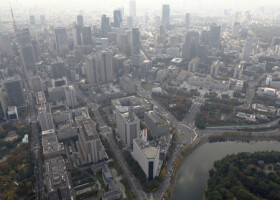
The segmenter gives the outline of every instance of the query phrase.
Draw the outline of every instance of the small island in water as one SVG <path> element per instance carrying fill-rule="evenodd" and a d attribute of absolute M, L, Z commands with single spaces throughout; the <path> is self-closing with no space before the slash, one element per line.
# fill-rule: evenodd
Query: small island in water
<path fill-rule="evenodd" d="M 261 200 L 265 199 L 272 200 L 280 200 L 280 152 L 271 151 L 273 152 L 241 153 L 227 156 L 221 160 L 215 162 L 213 168 L 209 172 L 210 177 L 208 181 L 207 189 L 204 196 L 206 200 Z"/>

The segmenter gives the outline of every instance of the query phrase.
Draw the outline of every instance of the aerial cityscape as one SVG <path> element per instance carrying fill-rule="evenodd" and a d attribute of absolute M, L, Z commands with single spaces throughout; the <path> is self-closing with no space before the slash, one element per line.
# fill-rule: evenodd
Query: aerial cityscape
<path fill-rule="evenodd" d="M 280 1 L 249 0 L 245 1 L 215 0 L 168 0 L 164 1 L 130 0 L 79 0 L 58 0 L 40 1 L 0 0 L 0 200 L 113 200 L 117 199 L 142 200 L 280 200 Z"/>

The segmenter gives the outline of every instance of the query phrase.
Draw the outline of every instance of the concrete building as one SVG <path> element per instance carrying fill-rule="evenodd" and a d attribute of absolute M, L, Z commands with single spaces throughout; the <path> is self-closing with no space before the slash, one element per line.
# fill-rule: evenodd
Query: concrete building
<path fill-rule="evenodd" d="M 10 39 L 8 35 L 0 33 L 0 55 L 4 55 L 5 56 L 10 57 L 14 56 L 14 51 L 13 51 Z"/>
<path fill-rule="evenodd" d="M 164 118 L 154 111 L 150 111 L 145 113 L 144 118 L 145 124 L 147 125 L 148 129 L 150 129 L 154 137 L 155 138 L 159 139 L 162 136 L 170 133 L 170 126 L 169 124 Z"/>
<path fill-rule="evenodd" d="M 209 37 L 209 45 L 210 47 L 219 48 L 220 39 L 221 31 L 221 26 L 216 25 L 212 25 L 210 26 Z"/>
<path fill-rule="evenodd" d="M 18 111 L 16 106 L 10 106 L 12 107 L 8 107 L 7 112 L 8 119 L 13 120 L 18 120 L 19 116 L 18 115 Z"/>
<path fill-rule="evenodd" d="M 111 101 L 112 99 L 116 99 L 124 96 L 124 94 L 121 90 L 120 92 L 120 88 L 112 84 L 104 84 L 106 85 L 101 85 L 93 89 L 93 100 L 97 103 L 104 103 L 106 101 Z"/>
<path fill-rule="evenodd" d="M 92 34 L 91 27 L 82 27 L 82 45 L 87 45 L 91 46 L 93 45 Z"/>
<path fill-rule="evenodd" d="M 48 100 L 53 103 L 57 103 L 64 102 L 66 99 L 65 91 L 64 87 L 50 87 L 52 88 L 48 88 L 48 93 L 49 95 Z"/>
<path fill-rule="evenodd" d="M 96 163 L 103 160 L 105 157 L 105 152 L 100 139 L 96 130 L 96 124 L 90 119 L 88 120 L 82 121 L 79 128 L 79 132 L 78 137 L 79 137 L 78 146 L 79 152 L 80 152 L 83 163 Z"/>
<path fill-rule="evenodd" d="M 244 70 L 244 65 L 241 63 L 237 65 L 236 66 L 234 70 L 234 74 L 233 78 L 237 79 L 241 79 L 242 78 L 243 68 Z"/>
<path fill-rule="evenodd" d="M 112 52 L 108 51 L 102 51 L 98 54 L 99 66 L 100 78 L 103 83 L 105 83 L 112 82 L 114 77 L 113 76 L 113 70 L 112 61 L 113 57 Z"/>
<path fill-rule="evenodd" d="M 65 123 L 67 124 L 59 125 L 57 131 L 58 140 L 61 141 L 70 139 L 74 138 L 78 136 L 78 131 L 76 127 L 75 127 L 70 123 Z"/>
<path fill-rule="evenodd" d="M 136 4 L 135 0 L 130 0 L 129 6 L 130 12 L 130 16 L 134 18 L 136 17 Z"/>
<path fill-rule="evenodd" d="M 66 200 L 70 200 L 71 198 L 71 186 L 70 182 L 71 178 L 69 174 L 66 170 L 66 165 L 64 160 L 62 156 L 58 156 L 53 158 L 44 161 L 45 175 L 44 174 L 45 179 L 44 181 L 46 185 L 47 192 L 49 200 L 59 200 L 57 199 Z"/>
<path fill-rule="evenodd" d="M 186 13 L 185 20 L 186 29 L 187 28 L 191 27 L 190 26 L 190 13 Z"/>
<path fill-rule="evenodd" d="M 214 61 L 211 66 L 210 69 L 210 75 L 213 77 L 217 77 L 219 74 L 220 67 L 222 67 L 224 65 L 223 62 L 218 61 Z"/>
<path fill-rule="evenodd" d="M 208 89 L 222 91 L 228 91 L 230 86 L 230 85 L 229 81 L 224 81 L 216 80 L 212 78 L 208 77 L 204 78 L 203 77 L 193 76 L 188 79 L 188 84 L 192 86 L 196 86 L 201 87 Z"/>
<path fill-rule="evenodd" d="M 85 68 L 87 81 L 91 84 L 97 84 L 99 81 L 99 72 L 98 61 L 98 57 L 95 55 L 90 55 L 86 57 L 86 64 Z"/>
<path fill-rule="evenodd" d="M 80 25 L 78 26 L 83 27 L 84 26 L 83 15 L 78 15 L 77 18 L 77 25 Z"/>
<path fill-rule="evenodd" d="M 135 83 L 131 74 L 127 74 L 120 78 L 120 88 L 125 92 L 129 94 L 134 94 L 136 91 L 136 83 Z"/>
<path fill-rule="evenodd" d="M 253 42 L 253 39 L 249 37 L 248 36 L 245 42 L 244 49 L 243 47 L 242 60 L 245 61 L 249 61 L 251 51 Z"/>
<path fill-rule="evenodd" d="M 42 131 L 42 144 L 43 152 L 45 159 L 55 158 L 56 157 L 61 155 L 63 151 L 63 149 L 61 145 L 58 141 L 57 136 L 54 129 L 50 129 L 48 130 Z"/>
<path fill-rule="evenodd" d="M 53 120 L 53 118 L 50 107 L 47 103 L 47 105 L 44 105 L 39 108 L 38 113 L 38 120 L 40 124 L 41 128 L 42 131 L 49 130 L 49 129 L 53 129 L 55 128 Z"/>
<path fill-rule="evenodd" d="M 102 15 L 101 20 L 101 33 L 102 37 L 107 37 L 107 34 L 110 30 L 109 21 L 109 17 L 105 16 L 107 15 Z"/>
<path fill-rule="evenodd" d="M 196 72 L 196 70 L 197 70 L 200 59 L 197 57 L 194 58 L 189 62 L 188 67 L 188 71 L 191 72 Z"/>
<path fill-rule="evenodd" d="M 33 92 L 37 93 L 43 91 L 41 80 L 40 76 L 34 76 L 30 78 L 30 82 L 31 88 L 33 91 Z"/>
<path fill-rule="evenodd" d="M 66 73 L 65 72 L 65 67 L 64 62 L 60 61 L 58 62 L 56 62 L 52 63 L 52 70 L 54 79 L 62 78 L 64 77 Z"/>
<path fill-rule="evenodd" d="M 67 87 L 65 87 L 66 104 L 68 107 L 72 108 L 78 106 L 77 96 L 75 88 L 71 85 Z"/>
<path fill-rule="evenodd" d="M 81 35 L 82 31 L 82 27 L 78 25 L 74 25 L 74 27 L 72 29 L 72 33 L 74 45 L 76 47 L 82 44 L 82 40 Z"/>
<path fill-rule="evenodd" d="M 159 170 L 160 172 L 159 165 L 160 165 L 159 160 L 160 151 L 159 148 L 151 146 L 148 142 L 141 140 L 143 139 L 138 138 L 133 140 L 133 154 L 132 152 L 133 157 L 138 163 L 144 172 L 148 180 L 152 180 L 154 177 L 159 175 Z"/>

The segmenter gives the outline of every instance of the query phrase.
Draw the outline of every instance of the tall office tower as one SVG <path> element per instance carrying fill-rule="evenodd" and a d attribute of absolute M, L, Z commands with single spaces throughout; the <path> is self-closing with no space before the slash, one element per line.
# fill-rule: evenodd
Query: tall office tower
<path fill-rule="evenodd" d="M 210 26 L 209 39 L 209 45 L 210 47 L 219 48 L 220 38 L 221 30 L 221 26 L 216 25 L 212 25 Z"/>
<path fill-rule="evenodd" d="M 127 24 L 130 29 L 133 28 L 134 24 L 134 21 L 132 16 L 128 16 L 127 19 Z"/>
<path fill-rule="evenodd" d="M 78 136 L 79 140 L 78 147 L 81 157 L 83 163 L 96 163 L 104 159 L 105 155 L 104 147 L 103 147 L 100 139 L 96 130 L 96 123 L 90 119 L 85 121 L 81 122 L 81 127 L 79 128 L 79 132 Z"/>
<path fill-rule="evenodd" d="M 162 23 L 166 28 L 169 27 L 170 21 L 170 5 L 163 5 L 162 8 Z"/>
<path fill-rule="evenodd" d="M 56 63 L 52 63 L 52 67 L 53 75 L 54 79 L 56 79 L 64 77 L 66 73 L 65 72 L 65 66 L 63 62 L 54 62 Z"/>
<path fill-rule="evenodd" d="M 101 48 L 102 50 L 106 50 L 108 46 L 108 38 L 101 38 Z"/>
<path fill-rule="evenodd" d="M 196 72 L 197 69 L 200 61 L 201 60 L 197 57 L 194 58 L 189 62 L 188 67 L 188 71 L 192 72 Z"/>
<path fill-rule="evenodd" d="M 36 65 L 34 55 L 33 48 L 31 44 L 27 45 L 28 44 L 20 46 L 20 51 L 21 61 L 23 66 L 26 72 L 27 71 L 34 72 L 36 69 Z"/>
<path fill-rule="evenodd" d="M 33 15 L 31 16 L 30 17 L 30 25 L 35 25 L 36 23 L 35 16 Z"/>
<path fill-rule="evenodd" d="M 39 48 L 37 40 L 32 40 L 31 42 L 33 50 L 34 57 L 36 62 L 39 62 Z"/>
<path fill-rule="evenodd" d="M 119 28 L 122 22 L 122 17 L 121 10 L 114 10 L 114 24 L 113 22 L 114 26 L 114 27 L 118 27 Z"/>
<path fill-rule="evenodd" d="M 195 31 L 191 31 L 186 34 L 185 42 L 183 46 L 183 48 L 182 57 L 187 60 L 191 60 L 192 58 L 196 57 L 197 53 L 198 46 L 199 40 L 199 33 Z"/>
<path fill-rule="evenodd" d="M 140 54 L 140 32 L 138 28 L 133 28 L 132 31 L 132 54 L 136 55 Z"/>
<path fill-rule="evenodd" d="M 21 79 L 18 74 L 17 76 L 10 77 L 6 79 L 5 80 L 4 84 L 8 95 L 9 101 L 9 105 L 12 106 L 17 106 L 18 108 L 25 105 L 25 100 L 23 92 L 22 84 Z"/>
<path fill-rule="evenodd" d="M 28 28 L 24 29 L 17 29 L 16 32 L 16 36 L 17 40 L 20 45 L 30 44 L 31 42 L 31 36 Z"/>
<path fill-rule="evenodd" d="M 234 22 L 233 28 L 233 32 L 232 35 L 234 38 L 238 38 L 239 37 L 239 33 L 241 28 L 241 26 L 240 22 Z"/>
<path fill-rule="evenodd" d="M 136 16 L 136 4 L 135 0 L 131 0 L 130 3 L 130 16 L 135 18 Z"/>
<path fill-rule="evenodd" d="M 41 80 L 40 76 L 34 76 L 30 78 L 30 82 L 31 88 L 33 91 L 33 92 L 37 93 L 38 92 L 43 91 Z"/>
<path fill-rule="evenodd" d="M 101 51 L 98 56 L 99 60 L 99 67 L 100 77 L 102 82 L 105 83 L 113 81 L 113 70 L 112 61 L 113 55 L 111 51 Z"/>
<path fill-rule="evenodd" d="M 80 25 L 78 26 L 83 27 L 84 23 L 83 22 L 83 15 L 78 15 L 77 18 L 77 25 Z"/>
<path fill-rule="evenodd" d="M 87 81 L 91 84 L 97 84 L 99 81 L 99 74 L 98 69 L 99 71 L 98 64 L 98 57 L 95 55 L 88 55 L 86 58 L 86 64 L 85 68 Z"/>
<path fill-rule="evenodd" d="M 190 26 L 190 13 L 186 13 L 185 24 L 188 29 Z"/>
<path fill-rule="evenodd" d="M 4 55 L 5 56 L 10 57 L 14 56 L 14 52 L 11 44 L 10 37 L 9 39 L 8 35 L 3 35 L 5 34 L 0 33 L 0 55 Z"/>
<path fill-rule="evenodd" d="M 66 51 L 68 50 L 68 44 L 66 30 L 65 28 L 57 27 L 59 28 L 55 28 L 55 33 L 56 43 L 56 47 L 59 53 L 62 54 Z"/>
<path fill-rule="evenodd" d="M 140 48 L 141 45 L 140 40 L 140 32 L 138 28 L 133 28 L 132 31 L 132 50 L 131 63 L 134 67 L 135 66 L 139 67 L 141 65 Z"/>
<path fill-rule="evenodd" d="M 83 27 L 82 30 L 82 44 L 84 45 L 88 45 L 92 46 L 93 42 L 92 37 L 91 27 Z"/>
<path fill-rule="evenodd" d="M 67 87 L 65 87 L 66 104 L 68 107 L 72 108 L 78 106 L 77 96 L 75 88 L 71 85 Z"/>
<path fill-rule="evenodd" d="M 141 137 L 140 136 L 140 122 L 138 118 L 134 113 L 131 108 L 130 108 L 129 112 L 125 112 L 122 110 L 116 110 L 116 124 L 118 132 L 118 133 L 124 145 L 128 147 L 132 147 L 133 141 L 133 139 Z"/>
<path fill-rule="evenodd" d="M 76 24 L 72 30 L 72 34 L 74 43 L 74 47 L 75 45 L 76 47 L 82 44 L 82 40 L 81 35 L 82 30 L 81 26 L 77 25 Z"/>
<path fill-rule="evenodd" d="M 130 45 L 129 47 L 128 35 L 120 35 L 120 42 L 119 46 L 120 48 L 120 52 L 125 55 L 128 56 L 130 55 L 130 47 L 129 49 Z"/>
<path fill-rule="evenodd" d="M 45 25 L 46 24 L 45 15 L 40 15 L 40 17 L 41 25 Z"/>
<path fill-rule="evenodd" d="M 107 37 L 107 33 L 108 33 L 110 28 L 109 23 L 109 17 L 105 16 L 107 15 L 102 15 L 101 20 L 101 31 L 102 37 Z"/>
<path fill-rule="evenodd" d="M 220 67 L 221 67 L 225 64 L 222 62 L 218 61 L 214 61 L 211 66 L 210 69 L 210 75 L 214 77 L 217 77 L 219 73 L 220 69 Z"/>
<path fill-rule="evenodd" d="M 249 38 L 248 36 L 245 42 L 244 49 L 243 47 L 242 60 L 245 61 L 249 61 L 250 53 L 251 53 L 252 45 L 253 41 L 251 37 L 250 39 L 250 35 Z"/>
<path fill-rule="evenodd" d="M 245 63 L 240 62 L 242 63 L 238 64 L 235 66 L 233 78 L 236 79 L 241 79 L 242 77 L 244 66 Z"/>
<path fill-rule="evenodd" d="M 43 131 L 49 130 L 51 129 L 55 129 L 54 121 L 53 120 L 53 116 L 49 105 L 47 104 L 48 105 L 43 105 L 43 106 L 39 108 L 38 113 L 38 120 L 40 124 L 42 132 Z"/>

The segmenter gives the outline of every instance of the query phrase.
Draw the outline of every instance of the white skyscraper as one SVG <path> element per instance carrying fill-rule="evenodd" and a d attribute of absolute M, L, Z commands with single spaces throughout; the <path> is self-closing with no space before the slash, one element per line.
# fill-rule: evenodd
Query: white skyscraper
<path fill-rule="evenodd" d="M 131 0 L 130 3 L 130 16 L 132 17 L 136 17 L 136 4 L 135 0 Z"/>
<path fill-rule="evenodd" d="M 71 85 L 65 88 L 66 104 L 66 105 L 71 108 L 76 107 L 78 104 L 76 92 L 75 88 Z"/>
<path fill-rule="evenodd" d="M 53 118 L 49 105 L 43 105 L 43 106 L 39 108 L 38 114 L 38 118 L 41 128 L 42 131 L 49 130 L 49 129 L 53 129 L 55 128 L 53 120 Z"/>
<path fill-rule="evenodd" d="M 113 57 L 112 52 L 108 51 L 101 51 L 98 56 L 99 60 L 99 69 L 100 77 L 102 82 L 105 83 L 113 81 L 113 72 L 112 59 Z"/>
<path fill-rule="evenodd" d="M 98 61 L 98 57 L 95 55 L 88 55 L 86 58 L 86 64 L 85 68 L 87 81 L 91 84 L 97 84 L 99 82 Z"/>

